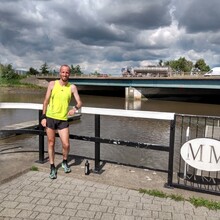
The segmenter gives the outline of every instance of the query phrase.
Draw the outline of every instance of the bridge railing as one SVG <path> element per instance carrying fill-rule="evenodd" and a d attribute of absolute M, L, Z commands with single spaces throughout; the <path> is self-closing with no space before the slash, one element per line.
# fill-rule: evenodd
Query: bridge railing
<path fill-rule="evenodd" d="M 174 150 L 175 128 L 175 114 L 173 113 L 160 112 L 148 111 L 126 110 L 117 109 L 101 108 L 86 107 L 82 107 L 78 113 L 94 115 L 94 126 L 94 137 L 88 136 L 75 135 L 71 134 L 69 135 L 70 139 L 77 139 L 77 140 L 94 142 L 95 154 L 95 171 L 99 171 L 101 168 L 100 161 L 101 163 L 100 152 L 100 144 L 102 143 L 106 144 L 121 145 L 132 147 L 148 149 L 165 152 L 167 152 L 169 156 L 168 166 L 166 171 L 168 173 L 166 186 L 170 188 L 172 184 L 173 172 L 173 160 Z M 164 120 L 170 122 L 169 141 L 168 145 L 162 145 L 162 144 L 134 142 L 132 141 L 101 138 L 100 133 L 100 117 L 101 115 L 121 117 L 141 118 L 146 119 Z M 46 134 L 40 122 L 40 120 L 42 113 L 42 104 L 28 103 L 0 103 L 0 109 L 21 109 L 38 110 L 39 125 L 37 129 L 17 129 L 5 130 L 1 128 L 1 132 L 4 132 L 18 134 L 33 134 L 39 136 L 39 163 L 44 163 L 45 161 L 44 152 L 45 154 L 44 145 L 44 137 Z"/>

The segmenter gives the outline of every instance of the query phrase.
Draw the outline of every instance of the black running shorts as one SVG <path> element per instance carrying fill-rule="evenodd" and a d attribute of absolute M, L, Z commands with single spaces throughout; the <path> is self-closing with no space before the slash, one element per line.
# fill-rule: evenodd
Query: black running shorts
<path fill-rule="evenodd" d="M 65 128 L 69 127 L 69 125 L 68 121 L 53 119 L 54 118 L 49 118 L 47 117 L 46 125 L 47 127 L 52 129 L 55 130 L 61 130 Z"/>

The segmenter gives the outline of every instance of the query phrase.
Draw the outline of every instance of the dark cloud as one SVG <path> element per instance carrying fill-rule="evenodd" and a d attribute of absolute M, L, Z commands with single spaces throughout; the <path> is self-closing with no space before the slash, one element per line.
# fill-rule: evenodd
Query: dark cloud
<path fill-rule="evenodd" d="M 83 43 L 84 44 L 88 45 L 92 45 L 105 46 L 113 44 L 113 42 L 122 41 L 127 41 L 126 38 L 126 33 L 120 34 L 114 32 L 106 27 L 98 27 L 94 26 L 92 27 L 88 27 L 79 29 L 75 29 L 69 28 L 67 27 L 63 29 L 63 31 L 68 38 L 72 39 L 76 39 Z"/>
<path fill-rule="evenodd" d="M 143 0 L 139 1 L 126 1 L 126 3 L 120 0 L 121 4 L 110 4 L 106 12 L 100 12 L 100 13 L 105 19 L 105 21 L 111 24 L 116 24 L 122 27 L 130 27 L 133 29 L 152 29 L 165 26 L 170 25 L 171 21 L 171 18 L 169 12 L 169 8 L 170 0 L 160 1 L 159 0 L 153 1 L 147 1 Z M 115 15 L 114 17 L 112 12 L 115 12 L 116 11 Z"/>
<path fill-rule="evenodd" d="M 49 66 L 57 66 L 64 63 L 79 65 L 87 72 L 93 72 L 97 67 L 100 71 L 120 73 L 121 66 L 130 65 L 139 65 L 143 62 L 147 62 L 158 63 L 159 60 L 168 60 L 184 56 L 195 61 L 199 58 L 203 58 L 207 61 L 209 65 L 220 62 L 220 58 L 219 54 L 220 48 L 219 16 L 218 9 L 220 5 L 219 0 L 212 0 L 208 2 L 205 0 L 183 1 L 177 0 L 135 0 L 106 0 L 102 1 L 92 0 L 88 1 L 68 0 L 63 1 L 57 0 L 50 0 L 46 1 L 40 0 L 21 0 L 23 1 L 1 0 L 0 5 L 1 20 L 0 23 L 0 42 L 1 58 L 0 63 L 6 61 L 13 64 L 16 67 L 32 67 L 39 68 L 39 65 L 47 61 Z"/>
<path fill-rule="evenodd" d="M 179 3 L 175 12 L 176 17 L 178 18 L 179 25 L 180 27 L 184 27 L 187 31 L 192 33 L 201 32 L 210 32 L 220 31 L 220 22 L 219 24 L 220 16 L 219 10 L 220 6 L 220 1 L 218 0 L 213 0 L 209 1 L 205 0 L 195 0 L 184 3 L 186 4 Z"/>

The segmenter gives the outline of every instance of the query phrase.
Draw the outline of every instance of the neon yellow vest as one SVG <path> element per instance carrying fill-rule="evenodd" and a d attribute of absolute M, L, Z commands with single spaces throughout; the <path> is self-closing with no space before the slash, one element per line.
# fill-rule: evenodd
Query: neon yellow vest
<path fill-rule="evenodd" d="M 65 86 L 61 86 L 58 80 L 56 80 L 51 95 L 48 107 L 47 108 L 46 116 L 54 119 L 61 120 L 65 120 L 65 122 L 68 118 L 67 114 L 69 109 L 69 105 L 71 98 L 71 84 L 69 83 Z"/>

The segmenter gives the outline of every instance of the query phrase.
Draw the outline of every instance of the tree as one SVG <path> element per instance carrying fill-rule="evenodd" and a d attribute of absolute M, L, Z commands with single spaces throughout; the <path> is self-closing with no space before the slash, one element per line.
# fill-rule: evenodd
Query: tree
<path fill-rule="evenodd" d="M 206 64 L 204 60 L 205 59 L 201 59 L 197 60 L 194 66 L 196 68 L 203 72 L 208 72 L 210 69 L 211 68 L 207 65 Z"/>
<path fill-rule="evenodd" d="M 71 67 L 71 74 L 74 75 L 82 75 L 83 73 L 81 70 L 81 69 L 80 65 L 75 66 L 75 68 L 72 64 Z"/>
<path fill-rule="evenodd" d="M 193 66 L 193 62 L 186 60 L 185 57 L 180 57 L 177 62 L 178 64 L 179 70 L 185 72 L 190 72 Z"/>
<path fill-rule="evenodd" d="M 181 57 L 177 60 L 173 60 L 165 62 L 165 66 L 169 66 L 174 70 L 178 72 L 190 72 L 193 66 L 193 62 L 186 60 L 185 57 Z"/>
<path fill-rule="evenodd" d="M 1 77 L 7 80 L 16 79 L 20 78 L 19 77 L 19 75 L 15 73 L 15 72 L 11 64 L 7 64 L 9 65 L 1 65 L 0 72 Z"/>
<path fill-rule="evenodd" d="M 163 66 L 163 60 L 159 60 L 158 64 L 159 66 Z"/>
<path fill-rule="evenodd" d="M 46 62 L 41 66 L 40 70 L 42 74 L 47 75 L 49 72 L 48 68 L 49 70 L 49 68 Z"/>
<path fill-rule="evenodd" d="M 39 71 L 38 71 L 32 67 L 30 67 L 29 72 L 28 70 L 27 74 L 34 75 L 38 75 L 39 73 Z"/>

